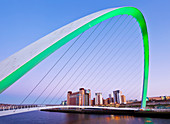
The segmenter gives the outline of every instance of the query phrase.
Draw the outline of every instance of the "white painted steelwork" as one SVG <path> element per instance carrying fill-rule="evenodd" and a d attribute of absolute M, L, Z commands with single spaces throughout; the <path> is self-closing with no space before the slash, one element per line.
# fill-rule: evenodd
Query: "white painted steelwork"
<path fill-rule="evenodd" d="M 84 17 L 69 24 L 65 26 L 64 26 L 57 30 L 47 35 L 31 44 L 19 51 L 7 58 L 1 62 L 0 63 L 0 81 L 7 77 L 9 75 L 23 65 L 36 56 L 46 49 L 51 46 L 55 43 L 59 41 L 61 39 L 69 34 L 74 31 L 91 21 L 106 13 L 107 13 L 116 9 L 119 9 L 117 8 L 110 8 L 112 9 L 108 9 L 100 11 Z"/>
<path fill-rule="evenodd" d="M 85 109 L 89 108 L 87 109 L 98 109 L 113 110 L 130 110 L 128 111 L 133 110 L 135 110 L 136 111 L 140 109 L 136 108 L 120 108 L 110 107 L 96 106 L 43 106 L 41 107 L 26 108 L 18 109 L 8 110 L 0 111 L 0 116 L 5 116 L 15 114 L 27 112 L 33 111 L 50 109 L 59 108 L 68 108 L 66 109 L 70 108 L 74 108 L 72 109 L 78 108 Z"/>

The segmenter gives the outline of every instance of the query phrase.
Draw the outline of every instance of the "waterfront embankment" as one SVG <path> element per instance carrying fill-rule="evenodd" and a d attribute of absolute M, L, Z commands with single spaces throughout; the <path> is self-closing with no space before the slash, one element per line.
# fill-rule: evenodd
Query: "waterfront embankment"
<path fill-rule="evenodd" d="M 149 117 L 164 118 L 170 118 L 170 111 L 169 109 L 165 110 L 163 109 L 155 110 L 157 109 L 148 110 L 150 109 L 144 110 L 116 110 L 100 109 L 69 109 L 63 108 L 65 109 L 51 109 L 43 110 L 41 111 L 56 112 L 71 113 L 76 113 L 91 114 L 106 114 L 121 115 L 127 115 L 141 117 Z"/>

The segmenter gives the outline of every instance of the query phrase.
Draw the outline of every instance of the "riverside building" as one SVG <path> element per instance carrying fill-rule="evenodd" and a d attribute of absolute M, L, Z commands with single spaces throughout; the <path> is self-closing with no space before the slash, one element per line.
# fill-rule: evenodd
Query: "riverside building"
<path fill-rule="evenodd" d="M 126 97 L 123 95 L 121 95 L 122 104 L 126 104 Z"/>
<path fill-rule="evenodd" d="M 114 103 L 117 104 L 121 104 L 122 103 L 121 98 L 121 94 L 123 93 L 119 90 L 115 90 L 117 91 L 113 91 L 114 99 Z"/>
<path fill-rule="evenodd" d="M 76 92 L 72 93 L 72 91 L 68 91 L 67 96 L 67 105 L 73 105 L 86 106 L 91 105 L 91 93 L 90 89 L 87 89 L 87 90 L 83 88 L 80 88 L 78 92 Z"/>
<path fill-rule="evenodd" d="M 109 104 L 113 104 L 114 102 L 113 93 L 109 94 Z"/>
<path fill-rule="evenodd" d="M 103 102 L 102 93 L 95 93 L 95 105 L 103 105 Z"/>
<path fill-rule="evenodd" d="M 116 104 L 126 104 L 126 99 L 125 95 L 122 95 L 122 91 L 118 90 L 114 91 L 113 90 L 114 102 Z"/>

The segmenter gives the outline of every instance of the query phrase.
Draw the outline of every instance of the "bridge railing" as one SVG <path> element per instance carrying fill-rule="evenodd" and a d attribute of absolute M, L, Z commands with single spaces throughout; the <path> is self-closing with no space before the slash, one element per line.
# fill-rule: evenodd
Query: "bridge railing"
<path fill-rule="evenodd" d="M 44 107 L 44 104 L 43 106 L 41 105 L 12 105 L 8 106 L 0 106 L 0 111 L 4 111 L 13 110 L 22 109 L 31 108 L 40 107 Z"/>

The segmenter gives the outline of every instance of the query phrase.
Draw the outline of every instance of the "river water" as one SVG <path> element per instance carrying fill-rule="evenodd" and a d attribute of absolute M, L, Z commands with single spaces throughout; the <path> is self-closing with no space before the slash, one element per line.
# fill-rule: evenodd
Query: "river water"
<path fill-rule="evenodd" d="M 49 112 L 39 111 L 35 111 L 33 112 L 29 112 L 18 114 L 1 117 L 0 118 L 0 124 L 170 124 L 170 119 L 148 118 L 144 117 L 123 116 L 117 115 L 103 115 L 85 114 L 79 114 L 67 113 Z"/>

